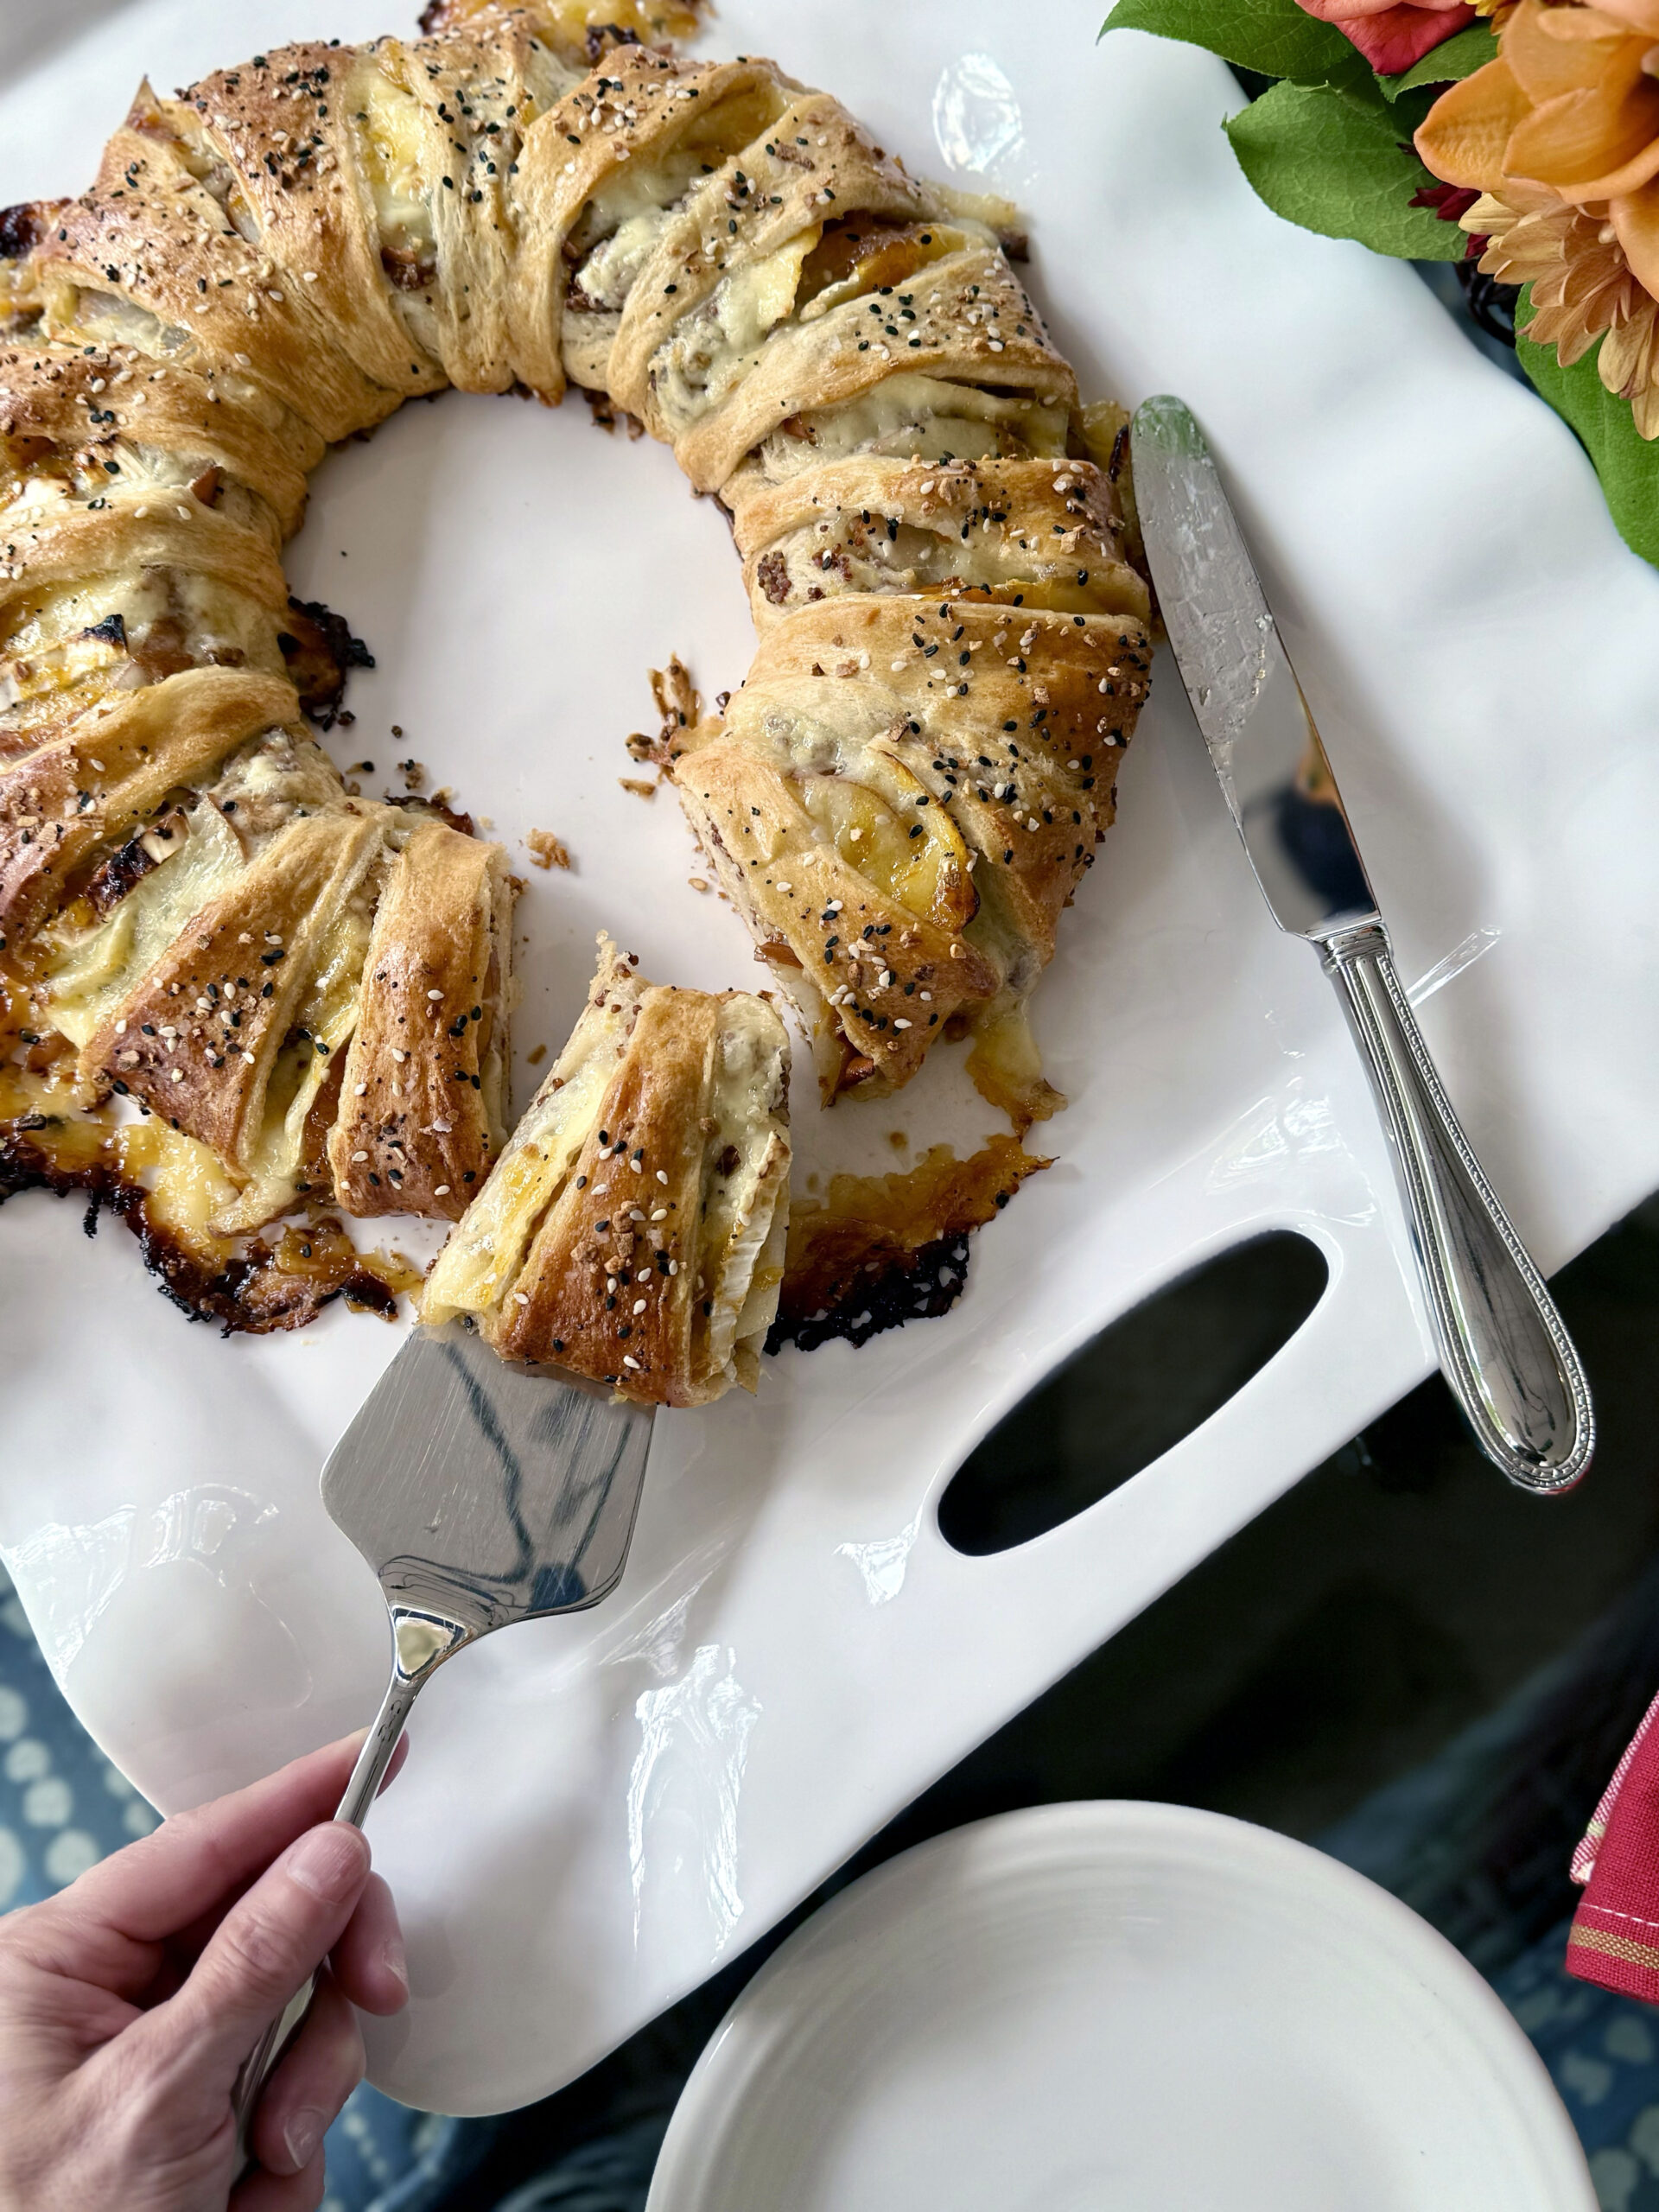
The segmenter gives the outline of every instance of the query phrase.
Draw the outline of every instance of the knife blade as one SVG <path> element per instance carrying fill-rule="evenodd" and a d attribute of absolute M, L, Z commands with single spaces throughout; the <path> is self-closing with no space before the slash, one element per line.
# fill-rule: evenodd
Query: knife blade
<path fill-rule="evenodd" d="M 1147 400 L 1136 416 L 1131 437 L 1135 480 L 1163 620 L 1197 720 L 1258 882 L 1281 929 L 1310 938 L 1379 916 L 1376 901 L 1326 755 L 1239 527 L 1198 424 L 1183 403 L 1166 396 Z"/>
<path fill-rule="evenodd" d="M 1594 1413 L 1580 1361 L 1538 1270 L 1494 1192 L 1454 1112 L 1395 969 L 1389 936 L 1328 758 L 1200 427 L 1183 401 L 1166 394 L 1144 402 L 1134 418 L 1130 442 L 1135 492 L 1160 608 L 1188 697 L 1254 874 L 1278 926 L 1313 944 L 1337 989 L 1369 1076 L 1387 1135 L 1441 1365 L 1484 1452 L 1520 1488 L 1556 1495 L 1582 1478 L 1594 1449 Z"/>

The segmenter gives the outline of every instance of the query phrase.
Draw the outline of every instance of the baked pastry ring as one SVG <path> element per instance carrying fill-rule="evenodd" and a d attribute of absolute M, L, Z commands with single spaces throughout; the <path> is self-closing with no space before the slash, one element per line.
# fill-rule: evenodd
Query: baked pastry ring
<path fill-rule="evenodd" d="M 942 1036 L 972 1033 L 974 1075 L 1020 1128 L 1054 1109 L 1023 1014 L 1066 905 L 1113 816 L 1116 772 L 1146 688 L 1147 590 L 1131 559 L 1122 414 L 1078 409 L 1077 387 L 1010 265 L 1012 211 L 913 179 L 838 103 L 763 60 L 694 61 L 641 41 L 696 20 L 669 0 L 434 0 L 420 42 L 302 43 L 218 73 L 168 100 L 143 86 L 87 194 L 0 214 L 0 949 L 10 1022 L 48 1086 L 70 1052 L 82 1101 L 120 1090 L 209 1150 L 237 1190 L 214 1225 L 247 1230 L 319 1193 L 355 1212 L 461 1213 L 505 1135 L 510 884 L 499 851 L 349 792 L 296 719 L 323 642 L 288 594 L 278 557 L 327 443 L 372 427 L 414 393 L 524 388 L 551 403 L 574 381 L 637 416 L 729 512 L 762 639 L 751 676 L 725 712 L 678 734 L 670 765 L 686 811 L 727 891 L 809 1024 L 823 1098 L 905 1084 Z"/>
<path fill-rule="evenodd" d="M 433 1265 L 422 1298 L 422 1319 L 435 1323 L 468 1313 L 497 1351 L 510 1359 L 555 1363 L 636 1400 L 682 1407 L 708 1403 L 736 1382 L 752 1390 L 782 1285 L 788 1215 L 788 1037 L 765 1000 L 741 991 L 715 995 L 652 985 L 601 933 L 598 968 L 580 1020 L 490 1173 Z"/>

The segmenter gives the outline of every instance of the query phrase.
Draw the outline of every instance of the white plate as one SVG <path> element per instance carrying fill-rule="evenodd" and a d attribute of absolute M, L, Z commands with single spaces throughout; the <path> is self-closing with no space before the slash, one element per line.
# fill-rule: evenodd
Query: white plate
<path fill-rule="evenodd" d="M 627 1578 L 595 1614 L 514 1629 L 445 1669 L 422 1699 L 410 1766 L 372 1824 L 409 1926 L 415 2003 L 371 2034 L 375 2080 L 415 2104 L 499 2110 L 567 2080 L 776 1920 L 904 1802 L 1424 1373 L 1432 1357 L 1380 1136 L 1329 986 L 1262 910 L 1172 672 L 1165 668 L 1122 777 L 1121 818 L 1066 924 L 1035 1020 L 1071 1110 L 1042 1133 L 1061 1157 L 983 1234 L 959 1309 L 870 1344 L 768 1362 L 760 1399 L 662 1419 Z M 1103 0 L 1061 0 L 1033 38 L 1027 12 L 993 0 L 898 8 L 888 0 L 722 0 L 715 35 L 834 89 L 924 172 L 976 160 L 1030 212 L 1034 284 L 1090 393 L 1184 391 L 1224 457 L 1412 976 L 1460 971 L 1423 1009 L 1430 1038 L 1495 1181 L 1545 1264 L 1554 1266 L 1659 1182 L 1659 580 L 1620 548 L 1578 448 L 1545 408 L 1480 359 L 1408 270 L 1281 225 L 1249 194 L 1217 126 L 1236 89 L 1209 57 L 1138 36 L 1094 43 Z M 520 1050 L 566 1033 L 604 923 L 664 978 L 720 987 L 756 972 L 736 918 L 686 887 L 691 851 L 671 799 L 626 797 L 621 738 L 648 715 L 643 671 L 681 649 L 710 692 L 742 676 L 751 632 L 725 525 L 658 448 L 597 434 L 584 409 L 454 397 L 413 408 L 324 464 L 289 570 L 297 591 L 344 608 L 377 652 L 337 758 L 419 756 L 523 854 L 533 825 L 569 841 L 575 874 L 528 874 Z M 75 1210 L 31 1198 L 0 1212 L 0 1341 L 6 1346 L 0 1546 L 74 1708 L 142 1789 L 168 1809 L 224 1789 L 370 1715 L 387 1649 L 377 1592 L 317 1500 L 321 1461 L 399 1340 L 394 1329 L 338 1313 L 296 1337 L 221 1343 L 159 1299 L 118 1226 L 86 1243 Z M 1264 1228 L 1288 1225 L 1319 1243 L 1332 1286 L 1300 1335 L 1211 1422 L 1090 1513 L 1014 1554 L 963 1559 L 938 1535 L 936 1498 L 968 1449 L 1058 1360 L 1176 1273 Z M 0 99 L 0 200 L 75 187 L 145 67 L 167 86 L 299 32 L 366 36 L 398 12 L 390 0 L 137 0 Z M 797 1113 L 801 1169 L 992 1121 L 943 1062 L 893 1104 Z"/>
<path fill-rule="evenodd" d="M 646 2212 L 1592 2212 L 1596 2199 L 1576 2135 L 1540 2060 L 1494 1993 L 1450 1945 L 1389 1894 L 1322 1854 L 1259 1827 L 1178 1806 L 1110 1802 L 1053 1806 L 1001 1817 L 932 1840 L 868 1875 L 813 1916 L 743 1991 L 690 2077 L 664 2144 Z"/>

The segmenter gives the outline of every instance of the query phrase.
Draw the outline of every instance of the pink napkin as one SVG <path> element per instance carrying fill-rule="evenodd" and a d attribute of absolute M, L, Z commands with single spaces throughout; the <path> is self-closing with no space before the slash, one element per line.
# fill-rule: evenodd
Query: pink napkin
<path fill-rule="evenodd" d="M 1621 1760 L 1572 1859 L 1572 1878 L 1587 1886 L 1572 1924 L 1566 1961 L 1567 1970 L 1579 1979 L 1651 2003 L 1659 2004 L 1659 1702 L 1656 1697 Z"/>

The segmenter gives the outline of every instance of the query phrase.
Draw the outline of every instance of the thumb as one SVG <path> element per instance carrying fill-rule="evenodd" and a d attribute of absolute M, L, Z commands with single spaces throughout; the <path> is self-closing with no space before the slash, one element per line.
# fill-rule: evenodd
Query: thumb
<path fill-rule="evenodd" d="M 335 1821 L 315 1827 L 300 1836 L 227 1912 L 204 1948 L 181 1990 L 143 2017 L 133 2030 L 156 2046 L 155 2057 L 200 2081 L 204 2071 L 227 2092 L 245 2056 L 342 1936 L 371 1872 L 369 1845 L 360 1828 Z"/>

